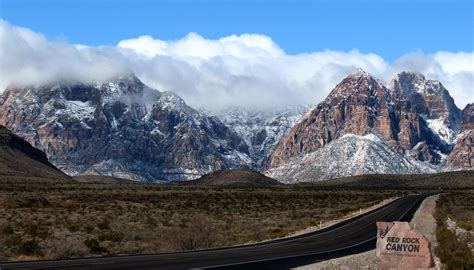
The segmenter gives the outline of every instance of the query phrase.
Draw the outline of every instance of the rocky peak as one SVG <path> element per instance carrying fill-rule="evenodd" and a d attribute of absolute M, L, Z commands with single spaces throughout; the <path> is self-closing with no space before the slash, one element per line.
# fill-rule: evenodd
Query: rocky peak
<path fill-rule="evenodd" d="M 394 91 L 402 93 L 404 95 L 410 95 L 414 92 L 421 93 L 424 91 L 424 86 L 426 82 L 425 76 L 422 74 L 417 72 L 413 72 L 403 71 L 403 72 L 396 74 L 389 83 L 389 88 Z"/>
<path fill-rule="evenodd" d="M 363 69 L 362 68 L 358 68 L 356 69 L 348 75 L 347 74 L 347 78 L 354 78 L 367 77 L 371 77 L 372 79 L 372 75 Z"/>
<path fill-rule="evenodd" d="M 389 98 L 388 92 L 381 82 L 365 71 L 361 69 L 357 69 L 356 71 L 350 74 L 339 83 L 329 94 L 325 100 L 325 102 L 330 103 L 333 101 L 339 101 L 342 99 L 356 101 L 371 99 L 381 97 L 382 99 Z"/>
<path fill-rule="evenodd" d="M 463 131 L 470 130 L 474 130 L 474 103 L 471 103 L 466 105 L 462 112 L 462 119 L 460 128 L 459 133 L 462 133 Z"/>
<path fill-rule="evenodd" d="M 407 98 L 415 109 L 417 113 L 421 115 L 427 122 L 429 127 L 444 141 L 448 144 L 452 144 L 461 119 L 461 111 L 455 104 L 453 99 L 447 90 L 439 81 L 433 80 L 426 80 L 422 74 L 411 72 L 402 72 L 394 76 L 395 77 L 389 82 L 389 87 L 399 99 Z"/>
<path fill-rule="evenodd" d="M 178 96 L 169 92 L 162 93 L 147 86 L 134 76 L 116 78 L 102 82 L 84 84 L 76 83 L 59 83 L 48 85 L 11 88 L 5 92 L 0 110 L 0 123 L 5 125 L 37 147 L 45 151 L 55 165 L 72 175 L 85 174 L 104 174 L 134 179 L 157 180 L 196 178 L 205 173 L 218 169 L 247 166 L 251 163 L 245 143 L 238 135 L 217 119 L 200 113 L 190 107 Z"/>
<path fill-rule="evenodd" d="M 379 81 L 363 70 L 358 70 L 342 80 L 330 93 L 327 98 L 304 116 L 290 131 L 287 137 L 283 138 L 274 149 L 267 162 L 267 168 L 278 166 L 292 157 L 313 152 L 345 134 L 349 133 L 363 135 L 376 131 L 388 140 L 395 140 L 398 132 L 398 124 L 395 120 L 397 116 L 392 108 L 394 104 L 390 95 L 390 91 Z"/>
<path fill-rule="evenodd" d="M 439 155 L 432 153 L 437 142 L 423 120 L 403 94 L 396 95 L 378 80 L 366 72 L 359 70 L 345 78 L 333 89 L 324 101 L 318 104 L 316 108 L 306 114 L 290 131 L 287 137 L 283 138 L 274 149 L 267 162 L 267 169 L 276 167 L 286 162 L 291 158 L 311 153 L 346 134 L 354 134 L 358 135 L 375 134 L 379 135 L 389 142 L 394 151 L 412 151 L 416 145 L 424 141 L 427 146 L 414 149 L 418 152 L 422 150 L 426 153 L 412 153 L 416 156 L 420 156 L 433 162 L 439 162 Z M 425 79 L 417 74 L 409 74 L 414 81 Z"/>

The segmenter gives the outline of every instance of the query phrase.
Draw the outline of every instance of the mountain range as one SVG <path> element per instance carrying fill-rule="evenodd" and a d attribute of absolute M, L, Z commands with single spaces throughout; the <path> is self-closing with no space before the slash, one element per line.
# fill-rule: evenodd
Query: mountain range
<path fill-rule="evenodd" d="M 298 107 L 270 112 L 252 112 L 235 109 L 220 113 L 211 113 L 192 108 L 173 92 L 161 92 L 144 85 L 134 74 L 96 83 L 78 83 L 64 82 L 18 87 L 10 85 L 0 97 L 0 123 L 31 144 L 45 152 L 51 163 L 69 175 L 106 175 L 144 181 L 190 180 L 218 170 L 244 167 L 258 170 L 283 182 L 316 181 L 353 175 L 378 173 L 397 174 L 424 173 L 451 170 L 472 169 L 474 165 L 472 152 L 474 128 L 474 105 L 469 103 L 463 111 L 457 107 L 447 89 L 438 81 L 428 80 L 421 74 L 410 72 L 399 73 L 386 85 L 363 70 L 358 70 L 345 78 L 332 90 L 324 101 L 313 107 Z"/>

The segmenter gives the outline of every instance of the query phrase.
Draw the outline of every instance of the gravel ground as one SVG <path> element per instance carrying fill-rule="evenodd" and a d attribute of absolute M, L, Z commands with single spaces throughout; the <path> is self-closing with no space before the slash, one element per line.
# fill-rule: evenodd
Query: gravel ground
<path fill-rule="evenodd" d="M 380 269 L 377 265 L 376 261 L 375 250 L 362 253 L 339 258 L 295 268 L 299 270 L 314 270 L 318 269 L 325 270 L 334 270 L 332 269 L 341 270 L 364 269 Z M 433 216 L 436 205 L 436 201 L 439 197 L 439 195 L 432 196 L 424 200 L 420 207 L 415 214 L 410 224 L 414 229 L 415 225 L 417 230 L 429 239 L 432 244 L 432 249 L 437 243 L 435 238 L 436 228 L 436 222 Z M 436 257 L 434 258 L 436 266 L 428 269 L 441 269 L 440 259 Z"/>

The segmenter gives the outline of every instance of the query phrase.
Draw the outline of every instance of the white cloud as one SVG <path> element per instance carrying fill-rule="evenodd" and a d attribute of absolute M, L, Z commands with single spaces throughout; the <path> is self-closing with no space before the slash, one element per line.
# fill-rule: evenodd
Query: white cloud
<path fill-rule="evenodd" d="M 94 48 L 89 48 L 85 46 L 75 46 L 65 43 L 48 41 L 46 37 L 42 35 L 25 28 L 15 27 L 0 19 L 0 86 L 2 90 L 10 83 L 20 84 L 37 83 L 45 83 L 57 80 L 90 81 L 113 77 L 125 72 L 126 65 L 121 56 L 116 50 L 104 47 Z"/>
<path fill-rule="evenodd" d="M 195 33 L 191 33 L 181 39 L 173 41 L 165 41 L 146 36 L 120 41 L 116 47 L 92 47 L 48 41 L 44 36 L 26 29 L 13 26 L 4 21 L 0 21 L 0 85 L 2 89 L 10 82 L 39 83 L 58 79 L 86 81 L 106 79 L 131 70 L 148 85 L 162 91 L 174 91 L 184 98 L 191 106 L 212 109 L 224 109 L 230 106 L 240 106 L 263 109 L 296 104 L 314 104 L 322 100 L 335 85 L 350 72 L 357 68 L 363 68 L 386 82 L 396 73 L 403 70 L 417 71 L 423 73 L 427 78 L 440 80 L 450 91 L 459 107 L 463 107 L 466 103 L 474 101 L 474 52 L 439 52 L 434 54 L 414 53 L 405 55 L 393 62 L 388 62 L 376 54 L 367 54 L 354 50 L 347 52 L 325 51 L 293 55 L 286 54 L 272 39 L 264 35 L 252 34 L 234 35 L 214 40 L 206 39 Z"/>

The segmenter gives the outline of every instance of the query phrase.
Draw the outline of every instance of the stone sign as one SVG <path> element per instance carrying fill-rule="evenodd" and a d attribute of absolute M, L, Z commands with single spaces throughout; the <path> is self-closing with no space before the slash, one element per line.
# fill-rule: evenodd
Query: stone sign
<path fill-rule="evenodd" d="M 381 268 L 426 268 L 433 267 L 434 263 L 431 252 L 431 245 L 428 239 L 415 230 L 412 230 L 407 222 L 377 222 L 377 236 L 376 255 L 378 259 L 378 263 Z"/>

